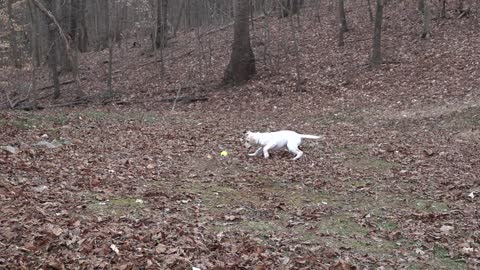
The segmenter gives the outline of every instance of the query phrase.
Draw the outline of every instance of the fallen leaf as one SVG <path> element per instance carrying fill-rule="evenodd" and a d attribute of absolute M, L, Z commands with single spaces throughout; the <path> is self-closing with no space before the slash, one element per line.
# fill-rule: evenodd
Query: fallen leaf
<path fill-rule="evenodd" d="M 341 259 L 339 259 L 328 269 L 333 270 L 353 270 L 357 269 L 357 267 L 346 261 Z"/>
<path fill-rule="evenodd" d="M 48 189 L 48 187 L 44 185 L 39 186 L 33 187 L 32 186 L 32 190 L 36 192 L 40 193 Z"/>
<path fill-rule="evenodd" d="M 162 244 L 158 244 L 155 248 L 155 252 L 158 254 L 166 253 L 166 252 L 168 248 L 166 245 Z"/>
<path fill-rule="evenodd" d="M 18 153 L 19 151 L 19 149 L 15 147 L 11 146 L 7 145 L 9 146 L 0 146 L 0 150 L 1 149 L 9 153 L 14 155 Z"/>
<path fill-rule="evenodd" d="M 155 164 L 148 164 L 147 167 L 147 169 L 151 169 L 150 170 L 155 168 Z"/>
<path fill-rule="evenodd" d="M 447 235 L 449 235 L 451 230 L 455 229 L 454 228 L 453 226 L 447 225 L 443 225 L 440 229 L 440 232 L 441 230 L 442 234 Z"/>
<path fill-rule="evenodd" d="M 224 218 L 226 221 L 231 221 L 238 220 L 239 218 L 239 217 L 232 215 L 225 215 Z"/>
<path fill-rule="evenodd" d="M 117 248 L 115 244 L 111 244 L 110 247 L 116 254 L 116 255 L 120 255 L 118 254 L 120 253 L 118 248 Z"/>
<path fill-rule="evenodd" d="M 39 143 L 35 144 L 36 146 L 45 147 L 51 149 L 55 148 L 58 146 L 54 144 L 47 141 L 40 141 Z"/>

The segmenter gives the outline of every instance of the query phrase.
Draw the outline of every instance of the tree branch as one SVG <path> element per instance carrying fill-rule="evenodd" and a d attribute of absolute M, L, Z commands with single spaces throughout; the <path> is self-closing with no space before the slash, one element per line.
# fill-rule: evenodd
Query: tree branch
<path fill-rule="evenodd" d="M 60 36 L 64 43 L 66 50 L 67 57 L 68 57 L 71 62 L 72 63 L 76 63 L 75 62 L 72 55 L 70 46 L 67 38 L 62 28 L 57 20 L 53 14 L 41 3 L 37 0 L 32 0 L 32 1 L 45 15 L 51 19 L 57 28 Z M 80 80 L 78 74 L 78 72 L 74 71 L 74 75 L 75 81 L 77 88 L 77 97 L 84 97 L 85 95 L 81 89 L 80 86 Z M 75 71 L 76 67 L 74 67 Z"/>

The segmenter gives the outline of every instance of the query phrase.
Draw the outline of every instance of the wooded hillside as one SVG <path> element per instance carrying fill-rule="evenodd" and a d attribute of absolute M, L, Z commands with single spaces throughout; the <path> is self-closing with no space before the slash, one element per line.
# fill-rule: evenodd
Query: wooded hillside
<path fill-rule="evenodd" d="M 451 269 L 478 269 L 480 265 L 480 157 L 480 22 L 480 2 L 473 0 L 318 0 L 197 0 L 139 0 L 0 0 L 0 269 Z M 288 151 L 272 151 L 269 158 L 246 156 L 254 150 L 245 148 L 244 131 L 268 132 L 287 129 L 322 136 L 323 140 L 305 140 L 300 147 L 305 154 L 295 162 Z"/>

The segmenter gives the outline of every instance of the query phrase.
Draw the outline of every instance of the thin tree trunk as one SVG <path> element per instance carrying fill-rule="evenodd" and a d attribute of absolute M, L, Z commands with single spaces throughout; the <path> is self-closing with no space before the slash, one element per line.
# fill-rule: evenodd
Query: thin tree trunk
<path fill-rule="evenodd" d="M 98 0 L 94 0 L 93 6 L 94 4 L 94 10 L 93 15 L 94 13 L 94 39 L 96 43 L 95 49 L 98 50 L 99 50 L 100 44 L 99 46 L 100 34 L 100 27 L 99 12 L 100 6 Z"/>
<path fill-rule="evenodd" d="M 41 65 L 42 65 L 41 54 L 42 56 L 42 41 L 44 41 L 40 38 L 40 34 L 42 30 L 41 25 L 42 24 L 40 19 L 41 17 L 39 14 L 39 12 L 32 3 L 31 4 L 33 19 L 35 21 L 33 33 L 35 33 L 37 42 L 37 46 L 34 48 L 35 52 L 36 62 L 37 67 Z"/>
<path fill-rule="evenodd" d="M 344 0 L 338 0 L 338 15 L 339 29 L 338 46 L 344 46 L 344 34 L 347 30 L 347 24 L 345 15 Z"/>
<path fill-rule="evenodd" d="M 422 29 L 421 38 L 424 39 L 428 39 L 430 36 L 431 32 L 430 28 L 431 20 L 431 13 L 430 8 L 428 4 L 425 0 L 419 0 L 418 4 L 418 8 L 421 14 L 422 18 Z"/>
<path fill-rule="evenodd" d="M 155 45 L 158 48 L 162 47 L 166 47 L 167 42 L 168 28 L 168 20 L 167 16 L 168 12 L 168 0 L 157 0 L 157 33 L 155 41 Z"/>
<path fill-rule="evenodd" d="M 78 21 L 78 48 L 80 52 L 86 52 L 88 49 L 88 34 L 85 15 L 86 17 L 86 0 L 78 0 L 80 3 L 79 2 Z"/>
<path fill-rule="evenodd" d="M 167 14 L 166 10 L 167 6 L 166 7 L 167 0 L 162 0 L 162 3 L 157 3 L 161 6 L 159 11 L 161 12 L 156 15 L 161 17 L 161 19 L 159 19 L 157 17 L 157 22 L 161 20 L 161 25 L 159 27 L 157 24 L 157 27 L 163 29 L 162 33 L 162 37 L 159 39 L 161 43 L 160 43 L 159 47 L 160 53 L 160 77 L 163 81 L 164 77 L 165 67 L 164 59 L 163 50 L 166 45 L 166 34 L 165 30 L 166 22 L 166 14 Z M 157 32 L 157 39 L 159 38 Z"/>
<path fill-rule="evenodd" d="M 240 0 L 236 0 L 236 10 L 234 26 L 234 38 L 232 46 L 232 52 L 229 63 L 225 71 L 223 82 L 226 83 L 232 83 L 236 85 L 245 83 L 256 73 L 255 60 L 250 41 L 249 22 L 249 11 L 250 5 L 248 1 Z"/>
<path fill-rule="evenodd" d="M 108 12 L 109 16 L 108 22 L 109 20 L 107 31 L 107 35 L 109 43 L 108 45 L 109 51 L 109 59 L 108 72 L 107 91 L 106 95 L 107 99 L 112 97 L 114 92 L 113 91 L 112 83 L 113 77 L 113 51 L 114 35 L 112 29 L 112 24 L 113 24 L 112 20 L 113 16 L 111 16 L 110 12 Z M 114 6 L 109 10 L 115 10 Z M 116 1 L 112 1 L 112 5 L 116 5 L 113 3 Z M 110 1 L 104 0 L 105 1 L 109 2 Z M 109 4 L 108 2 L 107 5 Z"/>
<path fill-rule="evenodd" d="M 70 27 L 71 19 L 70 15 L 71 11 L 68 1 L 64 0 L 55 1 L 55 11 L 51 13 L 55 16 L 57 22 L 64 32 L 66 36 L 68 32 L 71 33 Z M 61 36 L 56 37 L 61 39 L 57 43 L 57 59 L 60 73 L 73 71 L 74 67 L 73 68 L 74 62 L 71 56 L 69 58 L 67 48 L 66 48 Z M 68 40 L 70 46 L 72 46 L 71 40 Z M 69 38 L 73 38 L 73 36 Z"/>
<path fill-rule="evenodd" d="M 385 0 L 376 0 L 376 9 L 375 22 L 373 40 L 372 48 L 371 65 L 374 66 L 380 65 L 382 63 L 381 46 L 381 35 L 382 31 L 383 13 L 384 4 L 383 1 Z"/>
<path fill-rule="evenodd" d="M 51 72 L 54 89 L 53 99 L 57 99 L 61 96 L 59 77 L 57 57 L 57 49 L 58 45 L 56 41 L 56 32 L 54 27 L 52 26 L 53 22 L 52 18 L 49 16 L 47 16 L 48 40 L 48 45 L 49 47 L 47 56 L 48 60 L 48 64 Z M 46 0 L 47 9 L 54 10 L 54 0 Z M 34 4 L 38 7 L 37 5 L 38 3 L 34 0 L 32 0 Z"/>
<path fill-rule="evenodd" d="M 370 0 L 367 0 L 367 3 L 370 22 L 373 22 L 374 20 L 372 9 Z"/>
<path fill-rule="evenodd" d="M 303 82 L 302 75 L 302 71 L 300 65 L 301 59 L 300 61 L 300 56 L 299 43 L 297 34 L 297 29 L 294 22 L 293 15 L 291 15 L 290 18 L 290 25 L 292 33 L 295 53 L 295 59 L 296 79 L 296 91 L 302 91 Z M 292 5 L 291 10 L 292 14 L 293 14 L 298 14 L 298 10 L 294 13 L 293 13 L 293 9 L 294 7 Z"/>
<path fill-rule="evenodd" d="M 109 44 L 109 37 L 108 29 L 110 29 L 110 25 L 109 18 L 110 17 L 109 12 L 110 12 L 107 0 L 96 0 L 96 3 L 98 7 L 99 8 L 95 11 L 99 17 L 97 21 L 97 28 L 99 29 L 97 39 L 98 44 L 97 49 L 98 50 L 102 50 L 108 48 Z"/>
<path fill-rule="evenodd" d="M 27 4 L 31 20 L 32 42 L 32 48 L 31 52 L 32 56 L 32 71 L 31 76 L 32 84 L 31 88 L 27 97 L 28 100 L 31 100 L 31 102 L 33 109 L 37 109 L 37 100 L 36 71 L 37 63 L 35 63 L 37 57 L 36 56 L 36 51 L 37 50 L 33 49 L 37 47 L 37 36 L 36 29 L 34 26 L 35 22 L 34 18 L 33 5 L 32 0 L 28 0 Z"/>
<path fill-rule="evenodd" d="M 174 27 L 174 31 L 173 36 L 176 37 L 177 32 L 179 28 L 180 23 L 185 11 L 185 9 L 187 2 L 186 0 L 183 0 L 180 9 L 179 14 L 175 23 Z"/>
<path fill-rule="evenodd" d="M 265 42 L 264 49 L 264 61 L 267 66 L 267 62 L 271 72 L 274 72 L 274 68 L 272 58 L 269 54 L 270 54 L 270 50 L 269 50 L 271 43 L 271 38 L 270 21 L 270 17 L 266 10 L 265 5 L 263 5 L 263 11 L 265 15 L 265 19 L 264 21 L 265 25 L 264 30 L 264 38 Z"/>
<path fill-rule="evenodd" d="M 446 0 L 441 0 L 442 5 L 440 17 L 442 18 L 446 18 Z M 478 1 L 477 2 L 478 4 Z"/>
<path fill-rule="evenodd" d="M 10 40 L 11 60 L 12 64 L 17 68 L 21 68 L 22 67 L 20 59 L 19 54 L 16 37 L 16 34 L 13 23 L 12 4 L 12 0 L 7 0 L 7 4 L 8 22 L 8 26 L 10 34 Z"/>
<path fill-rule="evenodd" d="M 77 49 L 81 52 L 87 52 L 87 35 L 85 18 L 86 0 L 71 0 L 71 10 L 70 31 L 70 35 L 72 39 L 72 43 L 76 49 Z"/>
<path fill-rule="evenodd" d="M 67 56 L 71 62 L 71 63 L 75 63 L 71 51 L 69 44 L 69 43 L 63 30 L 53 14 L 47 9 L 37 0 L 33 0 L 33 3 L 47 16 L 57 29 L 61 39 L 62 39 L 65 47 Z M 75 90 L 77 98 L 80 98 L 85 96 L 85 95 L 81 89 L 80 81 L 78 73 L 78 66 L 74 65 L 73 69 L 73 73 L 76 84 L 76 88 Z M 57 72 L 56 61 L 55 59 L 55 65 L 54 69 L 55 73 Z M 57 75 L 57 81 L 58 79 L 58 73 Z M 49 23 L 49 27 L 50 29 L 50 25 Z M 54 83 L 55 85 L 55 80 Z M 59 91 L 59 86 L 58 89 Z"/>

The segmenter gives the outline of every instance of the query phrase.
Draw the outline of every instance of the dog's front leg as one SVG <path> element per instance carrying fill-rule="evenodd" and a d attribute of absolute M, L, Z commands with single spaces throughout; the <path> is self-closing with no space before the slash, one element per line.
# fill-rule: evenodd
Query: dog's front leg
<path fill-rule="evenodd" d="M 267 159 L 269 156 L 268 150 L 274 147 L 274 145 L 268 145 L 268 144 L 264 146 L 263 149 L 264 158 Z"/>
<path fill-rule="evenodd" d="M 258 148 L 254 153 L 247 154 L 250 156 L 257 156 L 262 152 L 262 148 L 264 147 L 262 147 Z"/>

